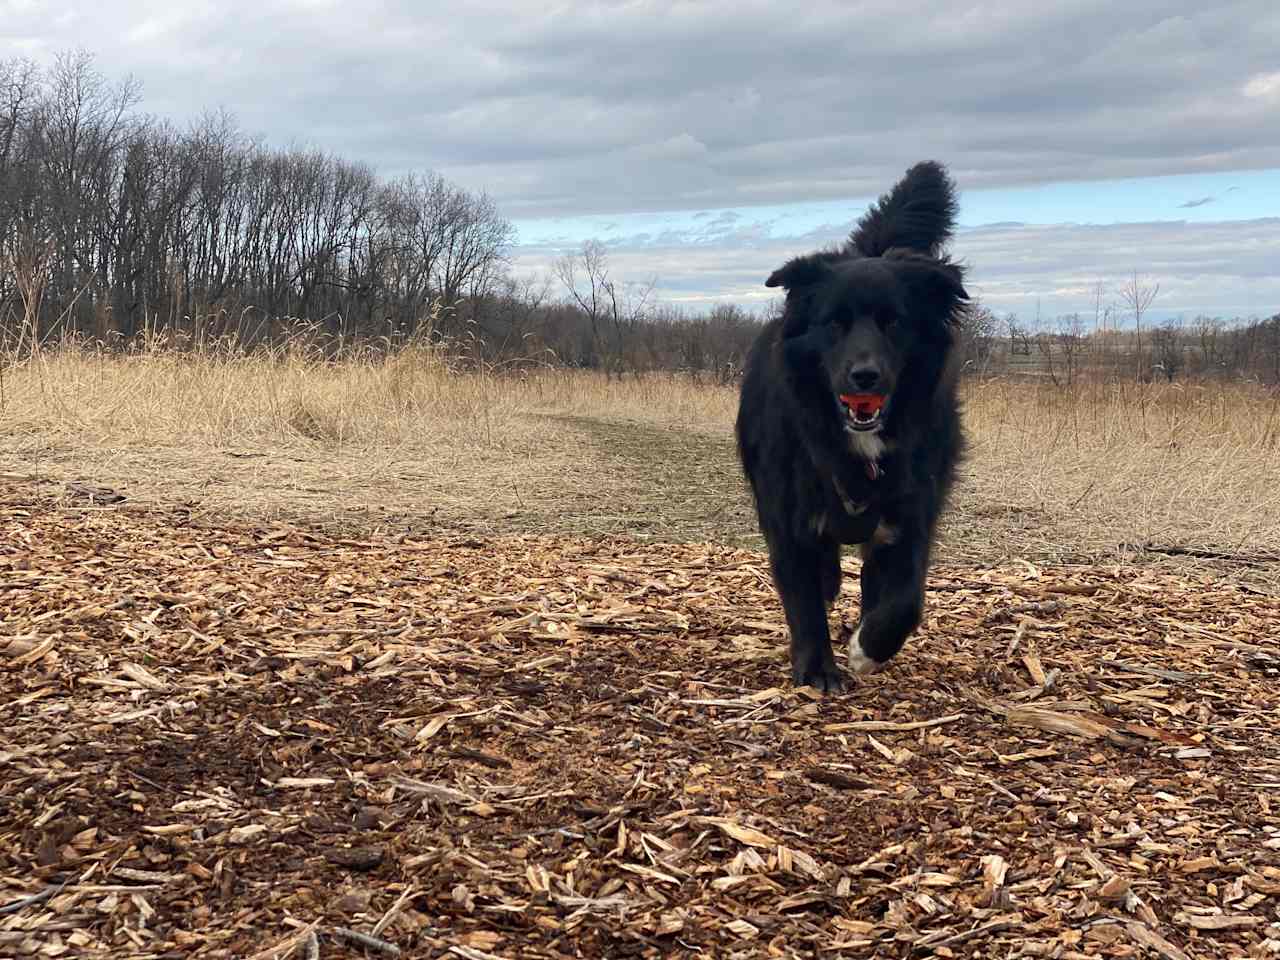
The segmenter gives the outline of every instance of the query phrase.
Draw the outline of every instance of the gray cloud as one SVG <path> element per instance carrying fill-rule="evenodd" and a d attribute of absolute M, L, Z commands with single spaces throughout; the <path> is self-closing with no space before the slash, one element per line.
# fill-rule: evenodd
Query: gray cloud
<path fill-rule="evenodd" d="M 828 0 L 785 9 L 763 0 L 711 0 L 674 7 L 650 2 L 537 5 L 489 0 L 447 10 L 394 0 L 352 7 L 329 0 L 242 0 L 161 8 L 135 1 L 68 6 L 31 0 L 8 8 L 0 55 L 47 53 L 90 41 L 107 73 L 131 71 L 143 80 L 147 109 L 179 119 L 207 106 L 224 106 L 274 142 L 303 141 L 373 163 L 386 173 L 430 166 L 467 185 L 488 190 L 512 218 L 681 208 L 694 210 L 877 194 L 913 160 L 930 155 L 947 161 L 966 188 L 1275 166 L 1280 155 L 1280 7 L 1271 0 L 1231 0 L 1213 7 L 1187 0 L 1076 0 L 1054 5 L 1014 0 L 998 5 L 962 0 L 942 8 L 928 0 L 873 0 L 855 5 Z"/>
<path fill-rule="evenodd" d="M 0 54 L 47 58 L 59 49 L 88 44 L 108 75 L 133 74 L 143 82 L 145 110 L 182 122 L 207 108 L 229 108 L 245 130 L 276 144 L 303 143 L 374 164 L 384 175 L 431 167 L 472 189 L 486 189 L 511 219 L 599 215 L 619 278 L 658 277 L 663 297 L 699 307 L 719 298 L 759 306 L 776 296 L 762 281 L 786 257 L 841 239 L 851 224 L 831 223 L 803 237 L 778 238 L 776 220 L 728 208 L 873 197 L 918 158 L 947 161 L 964 191 L 1073 181 L 1280 167 L 1280 6 L 1272 0 L 1229 0 L 1216 6 L 1185 0 L 1066 0 L 1062 3 L 906 0 L 822 0 L 786 9 L 765 0 L 712 0 L 672 6 L 651 1 L 541 4 L 487 0 L 447 9 L 401 0 L 378 0 L 355 7 L 332 0 L 230 0 L 163 6 L 131 0 L 71 5 L 27 0 L 6 6 Z M 1271 314 L 1280 304 L 1280 281 L 1268 259 L 1280 242 L 1276 219 L 1241 223 L 1084 226 L 1003 222 L 961 232 L 955 251 L 970 263 L 973 288 L 995 309 L 1048 315 L 1092 309 L 1092 285 L 1101 278 L 1111 289 L 1135 267 L 1161 279 L 1160 309 L 1171 313 Z M 567 225 L 560 238 L 516 251 L 517 270 L 544 270 L 557 251 L 576 242 Z M 649 220 L 640 234 L 624 214 L 675 209 L 697 211 L 689 227 Z M 1230 193 L 1211 186 L 1214 195 L 1188 198 L 1181 209 L 1199 208 Z M 1017 218 L 1036 221 L 1033 204 Z"/>

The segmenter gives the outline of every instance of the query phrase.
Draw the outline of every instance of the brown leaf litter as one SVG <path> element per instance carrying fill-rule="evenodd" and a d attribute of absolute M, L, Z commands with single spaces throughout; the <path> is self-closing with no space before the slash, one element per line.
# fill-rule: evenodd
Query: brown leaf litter
<path fill-rule="evenodd" d="M 0 956 L 225 957 L 347 957 L 1267 957 L 1280 951 L 1280 600 L 1207 574 L 1188 579 L 1139 567 L 943 567 L 933 573 L 926 625 L 890 669 L 826 700 L 792 688 L 786 675 L 785 631 L 762 554 L 720 547 L 528 536 L 494 540 L 341 540 L 302 528 L 195 525 L 185 513 L 116 506 L 67 507 L 10 489 L 0 509 Z M 856 613 L 856 576 L 839 604 L 846 618 Z"/>

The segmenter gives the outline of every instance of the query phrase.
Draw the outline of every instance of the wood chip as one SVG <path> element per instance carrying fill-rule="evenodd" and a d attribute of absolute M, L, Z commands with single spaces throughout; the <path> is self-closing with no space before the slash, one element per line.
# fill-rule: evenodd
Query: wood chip
<path fill-rule="evenodd" d="M 699 818 L 699 822 L 714 826 L 726 835 L 739 842 L 752 846 L 770 848 L 776 846 L 777 841 L 760 831 L 724 818 Z"/>
<path fill-rule="evenodd" d="M 332 848 L 324 852 L 328 861 L 347 870 L 366 871 L 371 870 L 381 865 L 385 857 L 385 850 L 380 846 L 363 846 L 348 848 Z"/>
<path fill-rule="evenodd" d="M 70 512 L 38 486 L 0 489 L 0 710 L 7 714 L 0 769 L 0 954 L 269 957 L 345 956 L 562 957 L 624 952 L 716 956 L 820 952 L 853 960 L 894 956 L 1190 959 L 1267 953 L 1280 879 L 1280 743 L 1274 668 L 1280 661 L 1280 597 L 1205 570 L 1115 564 L 939 565 L 931 572 L 927 619 L 889 669 L 838 697 L 808 697 L 787 680 L 785 622 L 759 549 L 608 537 L 401 530 L 350 540 L 283 522 L 239 524 L 137 498 L 110 513 Z M 857 588 L 838 597 L 833 617 L 857 618 Z"/>
<path fill-rule="evenodd" d="M 1249 929 L 1267 924 L 1266 918 L 1251 916 L 1205 915 L 1190 914 L 1185 912 L 1177 912 L 1174 917 L 1175 921 L 1183 925 L 1199 930 L 1219 931 L 1224 930 Z"/>
<path fill-rule="evenodd" d="M 993 701 L 978 700 L 984 707 L 1017 725 L 1035 728 L 1043 731 L 1064 734 L 1086 740 L 1104 739 L 1121 746 L 1137 746 L 1141 741 L 1124 733 L 1114 725 L 1100 718 L 1062 713 L 1040 708 L 1009 706 Z"/>
<path fill-rule="evenodd" d="M 1127 921 L 1125 928 L 1134 941 L 1153 950 L 1168 960 L 1190 960 L 1187 954 L 1149 927 L 1137 921 Z"/>
<path fill-rule="evenodd" d="M 827 724 L 822 727 L 824 733 L 870 732 L 908 732 L 937 727 L 955 722 L 964 718 L 964 714 L 955 714 L 926 720 L 906 722 L 880 721 L 857 721 Z"/>

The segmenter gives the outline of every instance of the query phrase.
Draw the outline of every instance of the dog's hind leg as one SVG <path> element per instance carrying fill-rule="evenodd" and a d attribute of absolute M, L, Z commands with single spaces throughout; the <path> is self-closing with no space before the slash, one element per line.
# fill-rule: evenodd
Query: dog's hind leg
<path fill-rule="evenodd" d="M 830 540 L 804 544 L 786 540 L 770 542 L 770 556 L 773 575 L 790 630 L 790 654 L 793 678 L 797 685 L 814 687 L 824 692 L 838 692 L 844 689 L 844 680 L 835 662 L 830 640 L 827 610 L 839 587 L 839 546 Z"/>
<path fill-rule="evenodd" d="M 849 667 L 854 673 L 869 673 L 879 669 L 896 655 L 919 624 L 923 615 L 926 570 L 928 563 L 928 539 L 923 529 L 914 532 L 900 527 L 892 538 L 879 538 L 863 548 L 861 615 L 859 625 L 850 642 Z"/>

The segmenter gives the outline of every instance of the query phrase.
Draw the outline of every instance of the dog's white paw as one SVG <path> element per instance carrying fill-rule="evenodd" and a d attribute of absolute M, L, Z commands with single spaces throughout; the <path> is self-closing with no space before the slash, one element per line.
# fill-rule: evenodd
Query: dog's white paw
<path fill-rule="evenodd" d="M 853 674 L 864 675 L 875 673 L 883 669 L 883 664 L 867 656 L 862 650 L 859 641 L 861 626 L 852 633 L 849 641 L 848 656 L 848 667 Z"/>

